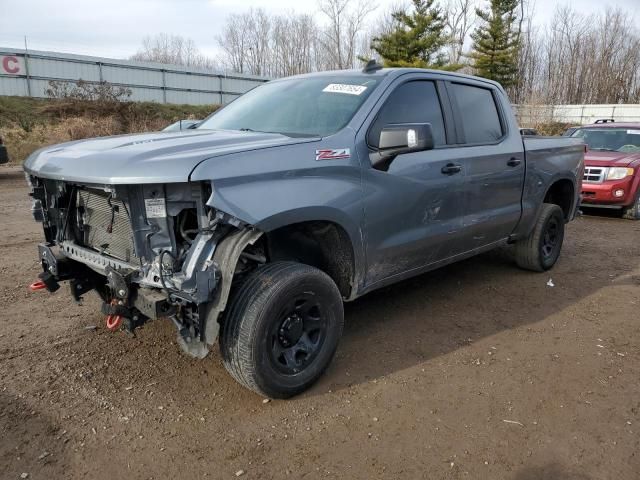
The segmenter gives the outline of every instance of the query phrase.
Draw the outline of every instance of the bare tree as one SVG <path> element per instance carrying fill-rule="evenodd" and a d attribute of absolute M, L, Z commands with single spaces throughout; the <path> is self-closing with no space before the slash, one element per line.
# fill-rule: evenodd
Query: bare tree
<path fill-rule="evenodd" d="M 251 29 L 250 18 L 245 14 L 230 14 L 227 18 L 223 31 L 217 38 L 218 43 L 223 51 L 223 60 L 225 67 L 235 72 L 244 73 L 248 66 L 248 36 Z"/>
<path fill-rule="evenodd" d="M 218 42 L 223 52 L 223 62 L 227 68 L 237 72 L 268 76 L 284 76 L 313 71 L 317 68 L 318 29 L 312 16 L 291 12 L 281 15 L 270 15 L 262 9 L 252 9 L 247 12 L 229 16 L 222 34 L 218 38 Z"/>
<path fill-rule="evenodd" d="M 355 67 L 358 62 L 359 39 L 365 27 L 365 22 L 367 18 L 378 6 L 365 0 L 360 0 L 356 3 L 349 0 L 319 0 L 318 6 L 321 13 L 326 17 L 328 24 L 320 36 L 320 43 L 323 55 L 321 59 L 322 67 L 326 69 L 342 69 Z"/>
<path fill-rule="evenodd" d="M 564 6 L 556 11 L 553 25 L 548 30 L 543 42 L 544 58 L 544 75 L 538 85 L 539 95 L 546 103 L 614 103 L 638 101 L 640 90 L 640 35 L 628 16 L 620 10 L 607 9 L 603 14 L 584 16 Z"/>
<path fill-rule="evenodd" d="M 536 28 L 533 24 L 533 3 L 527 2 L 520 5 L 515 28 L 520 39 L 517 82 L 508 90 L 512 100 L 518 103 L 573 103 L 640 102 L 640 34 L 627 15 L 619 10 L 608 9 L 599 15 L 585 16 L 567 7 L 556 9 L 552 23 L 545 28 Z M 389 12 L 399 10 L 397 6 L 384 13 L 370 27 L 366 22 L 375 7 L 361 0 L 320 0 L 319 7 L 324 23 L 311 15 L 289 13 L 274 15 L 260 9 L 252 9 L 244 13 L 230 15 L 218 40 L 225 67 L 234 71 L 276 77 L 329 69 L 357 68 L 360 57 L 371 58 L 375 56 L 370 48 L 371 38 L 398 28 Z M 474 0 L 447 0 L 446 20 L 451 39 L 449 47 L 450 63 L 463 62 L 469 33 L 472 29 Z M 143 49 L 136 57 L 157 61 L 192 64 L 199 54 L 192 41 L 165 35 L 146 40 Z"/>
<path fill-rule="evenodd" d="M 142 46 L 135 54 L 130 57 L 130 60 L 155 62 L 159 63 L 180 65 L 211 69 L 216 67 L 216 62 L 200 53 L 193 40 L 179 35 L 172 35 L 165 33 L 161 33 L 152 37 L 148 36 L 143 39 Z"/>
<path fill-rule="evenodd" d="M 256 75 L 265 75 L 269 73 L 271 57 L 271 45 L 270 38 L 272 26 L 272 18 L 262 9 L 251 9 L 246 16 L 246 21 L 245 25 L 248 27 L 245 33 L 245 44 L 247 48 L 246 56 L 247 72 Z"/>
<path fill-rule="evenodd" d="M 528 17 L 524 26 L 519 47 L 517 83 L 511 94 L 511 100 L 515 103 L 521 103 L 525 101 L 539 103 L 538 92 L 537 88 L 543 77 L 544 56 L 543 45 L 540 37 L 539 30 L 534 27 L 532 23 L 532 17 Z"/>
<path fill-rule="evenodd" d="M 448 0 L 445 6 L 445 23 L 450 36 L 449 53 L 449 62 L 453 64 L 460 64 L 462 60 L 465 43 L 474 24 L 474 20 L 475 4 L 474 0 Z"/>
<path fill-rule="evenodd" d="M 318 41 L 318 29 L 312 15 L 290 13 L 286 15 L 278 16 L 273 19 L 272 44 L 271 74 L 275 76 L 286 76 L 309 72 L 316 69 L 316 52 Z"/>

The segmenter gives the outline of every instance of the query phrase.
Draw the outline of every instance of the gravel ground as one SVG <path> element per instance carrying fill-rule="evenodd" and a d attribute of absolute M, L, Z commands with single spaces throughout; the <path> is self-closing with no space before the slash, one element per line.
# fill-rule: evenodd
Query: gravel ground
<path fill-rule="evenodd" d="M 55 294 L 26 291 L 38 272 L 36 245 L 42 238 L 40 226 L 31 220 L 23 175 L 13 167 L 0 168 L 0 245 L 3 251 L 0 272 L 0 479 L 226 478 L 295 479 L 332 478 L 367 479 L 386 478 L 557 480 L 576 479 L 639 479 L 640 470 L 640 223 L 607 216 L 585 215 L 568 226 L 564 249 L 558 265 L 548 274 L 535 274 L 515 269 L 507 250 L 489 253 L 373 293 L 346 306 L 345 334 L 331 368 L 312 390 L 292 400 L 267 402 L 236 384 L 224 370 L 217 351 L 202 361 L 182 356 L 175 340 L 175 331 L 168 321 L 149 322 L 134 336 L 106 331 L 96 297 L 90 295 L 83 306 L 74 305 L 65 287 Z"/>

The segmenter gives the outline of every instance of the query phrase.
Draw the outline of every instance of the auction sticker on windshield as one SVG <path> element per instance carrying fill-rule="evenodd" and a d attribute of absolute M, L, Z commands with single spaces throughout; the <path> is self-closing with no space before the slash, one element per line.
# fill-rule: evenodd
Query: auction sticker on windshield
<path fill-rule="evenodd" d="M 366 86 L 345 84 L 328 84 L 323 90 L 323 92 L 336 93 L 340 93 L 354 95 L 359 95 L 363 93 L 367 88 Z"/>

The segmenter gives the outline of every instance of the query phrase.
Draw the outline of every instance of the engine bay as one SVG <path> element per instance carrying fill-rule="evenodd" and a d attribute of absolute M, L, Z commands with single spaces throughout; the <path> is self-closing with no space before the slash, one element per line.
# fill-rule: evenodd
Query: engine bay
<path fill-rule="evenodd" d="M 137 185 L 85 185 L 28 176 L 32 191 L 32 212 L 35 219 L 43 224 L 46 242 L 38 247 L 43 269 L 38 287 L 53 291 L 58 290 L 60 281 L 69 281 L 73 298 L 80 303 L 84 293 L 94 289 L 103 300 L 102 311 L 106 316 L 107 327 L 113 330 L 123 325 L 130 332 L 150 319 L 171 318 L 178 329 L 178 340 L 183 350 L 196 357 L 203 357 L 216 339 L 219 329 L 218 317 L 224 309 L 233 279 L 267 260 L 260 246 L 251 247 L 262 234 L 237 219 L 206 205 L 213 194 L 211 182 Z"/>

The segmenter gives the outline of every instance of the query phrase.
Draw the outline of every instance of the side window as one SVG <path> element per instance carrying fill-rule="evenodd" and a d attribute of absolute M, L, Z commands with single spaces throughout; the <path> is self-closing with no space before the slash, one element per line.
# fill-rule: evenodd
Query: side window
<path fill-rule="evenodd" d="M 439 99 L 434 82 L 430 81 L 411 81 L 397 87 L 389 96 L 382 107 L 368 134 L 367 141 L 371 147 L 377 148 L 381 131 L 383 127 L 390 124 L 409 123 L 430 123 L 432 127 L 435 146 L 442 145 L 446 143 L 443 115 Z"/>
<path fill-rule="evenodd" d="M 456 83 L 451 84 L 452 93 L 458 106 L 465 138 L 465 143 L 492 143 L 500 139 L 504 133 L 500 120 L 494 97 L 489 89 Z"/>

